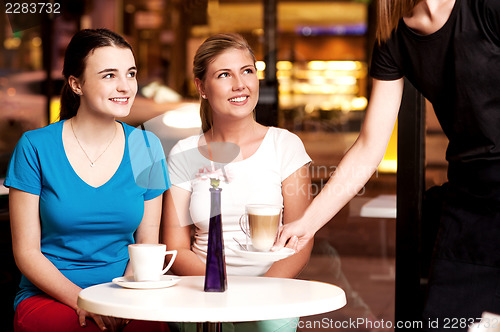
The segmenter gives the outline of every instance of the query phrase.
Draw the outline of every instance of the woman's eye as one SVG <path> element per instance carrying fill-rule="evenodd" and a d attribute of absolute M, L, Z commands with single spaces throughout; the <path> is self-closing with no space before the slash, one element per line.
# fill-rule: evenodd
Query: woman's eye
<path fill-rule="evenodd" d="M 217 77 L 222 78 L 224 78 L 229 76 L 229 74 L 227 73 L 222 73 Z"/>
<path fill-rule="evenodd" d="M 136 77 L 136 72 L 129 72 L 128 75 L 128 77 L 132 78 Z"/>
<path fill-rule="evenodd" d="M 115 76 L 111 73 L 104 75 L 103 78 L 107 78 L 105 79 L 110 78 L 114 77 Z"/>
<path fill-rule="evenodd" d="M 245 68 L 244 73 L 249 74 L 255 73 L 254 72 L 254 70 L 250 68 L 247 69 L 246 70 Z"/>

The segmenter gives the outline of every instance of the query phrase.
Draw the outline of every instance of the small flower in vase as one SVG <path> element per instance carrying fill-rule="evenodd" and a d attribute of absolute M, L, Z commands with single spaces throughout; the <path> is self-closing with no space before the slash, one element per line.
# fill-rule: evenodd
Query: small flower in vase
<path fill-rule="evenodd" d="M 210 184 L 214 189 L 218 189 L 220 183 L 220 179 L 216 178 L 210 178 Z"/>
<path fill-rule="evenodd" d="M 231 182 L 232 178 L 228 171 L 222 166 L 216 169 L 213 163 L 210 167 L 205 166 L 199 169 L 197 175 L 196 173 L 196 178 L 201 180 L 205 180 L 210 179 L 210 184 L 212 188 L 216 189 L 220 187 L 221 180 L 227 183 Z"/>

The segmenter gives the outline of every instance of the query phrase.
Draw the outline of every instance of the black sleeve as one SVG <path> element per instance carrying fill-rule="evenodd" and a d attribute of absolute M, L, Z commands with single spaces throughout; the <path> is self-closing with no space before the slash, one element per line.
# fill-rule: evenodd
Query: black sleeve
<path fill-rule="evenodd" d="M 404 76 L 404 75 L 394 59 L 393 55 L 389 46 L 388 43 L 392 43 L 390 38 L 388 41 L 383 43 L 379 46 L 378 42 L 375 42 L 372 58 L 370 69 L 370 76 L 376 79 L 383 80 L 395 80 L 400 78 Z"/>

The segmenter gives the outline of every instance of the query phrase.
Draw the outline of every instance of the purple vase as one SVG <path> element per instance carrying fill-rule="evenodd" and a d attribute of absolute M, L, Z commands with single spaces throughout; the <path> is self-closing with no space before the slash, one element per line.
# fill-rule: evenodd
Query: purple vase
<path fill-rule="evenodd" d="M 225 262 L 224 247 L 222 229 L 221 206 L 221 188 L 210 188 L 211 200 L 211 206 L 209 226 L 208 248 L 207 255 L 204 292 L 223 292 L 227 289 L 226 267 Z"/>

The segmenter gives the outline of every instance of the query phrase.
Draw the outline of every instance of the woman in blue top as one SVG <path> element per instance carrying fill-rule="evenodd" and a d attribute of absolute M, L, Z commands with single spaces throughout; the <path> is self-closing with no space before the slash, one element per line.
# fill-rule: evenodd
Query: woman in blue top
<path fill-rule="evenodd" d="M 14 325 L 16 331 L 75 331 L 86 325 L 88 330 L 132 331 L 136 330 L 159 331 L 167 328 L 159 323 L 134 322 L 88 313 L 77 306 L 77 298 L 81 289 L 99 283 L 110 282 L 113 278 L 133 273 L 128 265 L 128 245 L 132 243 L 158 243 L 162 194 L 170 186 L 163 150 L 157 137 L 114 120 L 129 113 L 137 91 L 136 68 L 131 46 L 120 36 L 106 29 L 93 30 L 87 29 L 79 32 L 73 37 L 66 50 L 63 72 L 65 79 L 61 101 L 61 121 L 24 134 L 16 146 L 5 182 L 10 189 L 10 213 L 15 261 L 23 275 L 15 302 L 16 312 Z"/>

